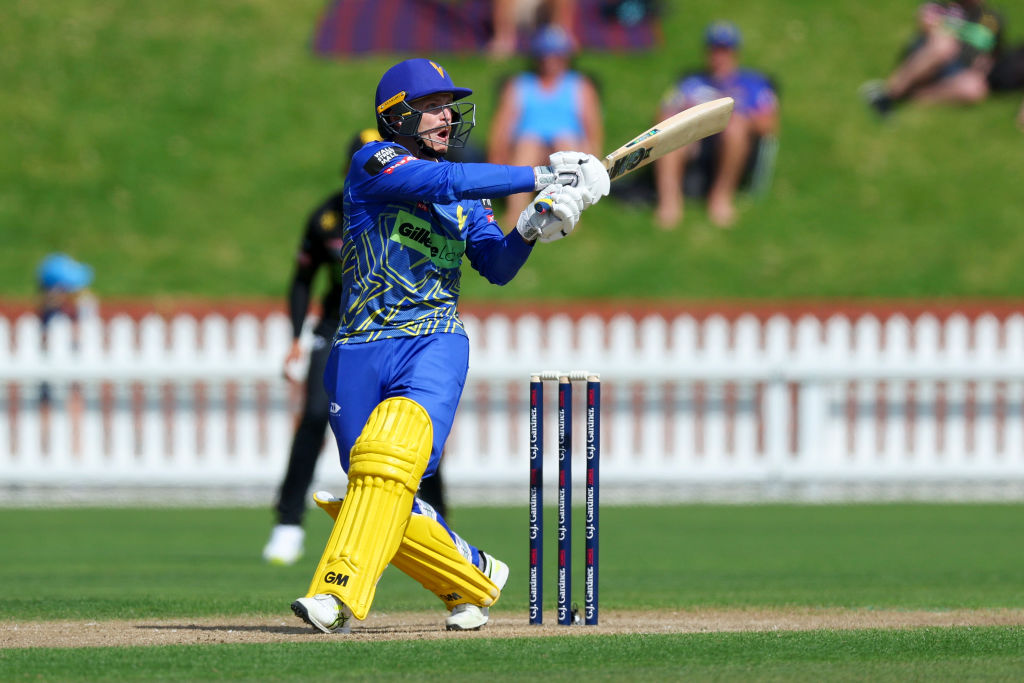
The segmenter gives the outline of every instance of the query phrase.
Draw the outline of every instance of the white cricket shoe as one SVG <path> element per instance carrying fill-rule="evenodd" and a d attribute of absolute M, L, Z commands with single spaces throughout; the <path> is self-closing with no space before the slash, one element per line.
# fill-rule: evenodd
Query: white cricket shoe
<path fill-rule="evenodd" d="M 489 618 L 487 607 L 481 607 L 467 603 L 463 603 L 455 606 L 451 611 L 450 615 L 446 618 L 446 630 L 454 631 L 478 630 L 488 622 Z"/>
<path fill-rule="evenodd" d="M 295 563 L 303 554 L 304 529 L 298 525 L 287 525 L 279 524 L 274 527 L 269 540 L 263 550 L 263 557 L 266 562 L 277 565 L 290 565 Z"/>
<path fill-rule="evenodd" d="M 446 620 L 446 630 L 478 630 L 489 621 L 489 608 L 465 603 L 454 607 Z M 498 586 L 499 590 L 503 588 L 509 576 L 509 567 L 503 562 L 482 551 L 481 556 L 484 566 L 483 572 Z"/>
<path fill-rule="evenodd" d="M 305 597 L 297 599 L 291 604 L 291 608 L 297 617 L 325 633 L 349 633 L 351 628 L 350 622 L 352 618 L 351 610 L 334 595 L 326 594 L 317 594 L 312 597 Z"/>

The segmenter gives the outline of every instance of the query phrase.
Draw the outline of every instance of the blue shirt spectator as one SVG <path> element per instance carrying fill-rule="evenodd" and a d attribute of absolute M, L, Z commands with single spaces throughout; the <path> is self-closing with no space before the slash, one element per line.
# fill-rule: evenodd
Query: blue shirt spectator
<path fill-rule="evenodd" d="M 707 72 L 690 75 L 681 79 L 676 86 L 667 93 L 662 105 L 664 110 L 677 112 L 722 97 L 731 97 L 735 100 L 734 115 L 749 116 L 757 114 L 772 113 L 778 108 L 778 101 L 774 87 L 769 78 L 760 72 L 749 68 L 739 68 L 734 71 L 717 75 Z"/>
<path fill-rule="evenodd" d="M 763 73 L 739 65 L 739 51 L 742 41 L 739 29 L 731 22 L 717 21 L 705 29 L 706 70 L 685 76 L 666 92 L 662 99 L 659 115 L 660 120 L 707 101 L 723 97 L 732 97 L 735 101 L 734 111 L 726 130 L 704 143 L 712 146 L 713 170 L 708 193 L 708 217 L 718 227 L 730 227 L 736 219 L 734 195 L 753 156 L 756 141 L 761 137 L 776 135 L 778 126 L 778 97 L 770 79 Z M 683 180 L 687 163 L 696 159 L 701 143 L 696 143 L 657 160 L 655 167 L 657 197 L 656 220 L 660 227 L 671 230 L 683 219 Z"/>

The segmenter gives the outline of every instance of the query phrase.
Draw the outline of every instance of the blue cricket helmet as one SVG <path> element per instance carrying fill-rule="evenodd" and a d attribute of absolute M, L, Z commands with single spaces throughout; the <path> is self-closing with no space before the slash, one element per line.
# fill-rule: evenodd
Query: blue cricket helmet
<path fill-rule="evenodd" d="M 434 61 L 423 58 L 415 58 L 400 62 L 388 69 L 382 77 L 377 87 L 375 101 L 376 110 L 379 115 L 396 104 L 413 100 L 436 93 L 451 93 L 454 100 L 459 100 L 473 93 L 471 89 L 456 87 L 447 71 Z"/>
<path fill-rule="evenodd" d="M 386 71 L 378 84 L 375 96 L 375 106 L 378 129 L 382 138 L 391 140 L 400 135 L 414 138 L 422 151 L 431 156 L 436 154 L 423 142 L 424 136 L 437 130 L 419 131 L 420 122 L 423 111 L 413 108 L 409 103 L 423 97 L 439 93 L 451 93 L 453 104 L 447 106 L 451 113 L 451 132 L 444 144 L 449 148 L 464 147 L 469 134 L 475 123 L 475 105 L 469 103 L 453 103 L 471 94 L 472 90 L 455 86 L 448 72 L 436 62 L 423 58 L 414 58 L 397 63 Z"/>
<path fill-rule="evenodd" d="M 37 268 L 37 278 L 40 288 L 47 290 L 52 289 L 60 289 L 70 292 L 76 292 L 87 287 L 93 281 L 93 270 L 90 266 L 80 263 L 66 254 L 60 253 L 47 255 Z"/>

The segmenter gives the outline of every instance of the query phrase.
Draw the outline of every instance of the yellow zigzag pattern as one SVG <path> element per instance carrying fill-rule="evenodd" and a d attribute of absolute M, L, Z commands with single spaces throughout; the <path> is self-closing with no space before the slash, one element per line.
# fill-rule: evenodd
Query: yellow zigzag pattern
<path fill-rule="evenodd" d="M 457 299 L 459 288 L 458 275 L 448 280 L 437 276 L 437 271 L 427 268 L 420 279 L 414 279 L 412 270 L 426 259 L 421 259 L 414 263 L 407 262 L 409 252 L 403 248 L 401 263 L 390 263 L 391 247 L 389 238 L 397 213 L 383 213 L 378 216 L 378 226 L 346 241 L 343 248 L 343 276 L 358 280 L 355 287 L 360 296 L 351 302 L 342 315 L 342 326 L 354 330 L 355 334 L 338 338 L 335 343 L 346 343 L 350 341 L 370 341 L 393 336 L 418 336 L 438 332 L 454 332 L 464 329 L 461 320 L 449 314 Z M 423 312 L 411 320 L 395 322 L 397 317 L 415 308 Z M 388 312 L 373 309 L 382 299 L 389 301 Z M 464 216 L 458 216 L 461 230 Z"/>

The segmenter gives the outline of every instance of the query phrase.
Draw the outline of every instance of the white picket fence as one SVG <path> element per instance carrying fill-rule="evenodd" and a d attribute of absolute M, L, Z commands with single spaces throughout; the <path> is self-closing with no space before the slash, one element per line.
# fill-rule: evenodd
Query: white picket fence
<path fill-rule="evenodd" d="M 602 379 L 602 483 L 606 486 L 656 484 L 662 487 L 725 484 L 945 483 L 1024 483 L 1024 315 L 968 317 L 836 316 L 828 319 L 740 316 L 735 319 L 620 315 L 465 317 L 472 348 L 470 378 L 443 463 L 449 485 L 497 485 L 516 490 L 527 487 L 527 387 L 531 371 L 554 369 L 598 371 Z M 122 485 L 213 486 L 276 485 L 285 467 L 299 397 L 281 377 L 281 364 L 291 337 L 285 316 L 149 317 L 136 321 L 127 317 L 83 320 L 76 333 L 61 320 L 50 326 L 44 351 L 37 317 L 0 318 L 0 482 L 10 485 Z M 554 477 L 554 387 L 547 396 L 548 476 Z M 577 404 L 575 442 L 582 458 L 583 409 Z M 334 472 L 336 451 L 328 438 L 330 453 L 319 470 Z M 48 408 L 38 400 L 43 382 L 49 387 Z"/>

